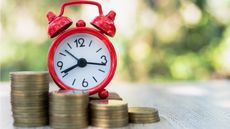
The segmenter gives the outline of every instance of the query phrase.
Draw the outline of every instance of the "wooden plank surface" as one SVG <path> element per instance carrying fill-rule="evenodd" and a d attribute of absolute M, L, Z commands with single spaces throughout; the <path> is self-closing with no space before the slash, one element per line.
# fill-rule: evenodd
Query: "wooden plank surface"
<path fill-rule="evenodd" d="M 113 91 L 119 93 L 124 100 L 128 102 L 129 106 L 143 106 L 154 107 L 158 109 L 162 120 L 158 123 L 150 124 L 131 124 L 128 126 L 120 129 L 230 129 L 230 81 L 223 80 L 221 81 L 193 82 L 179 82 L 171 83 L 151 84 L 147 84 L 113 83 L 108 87 L 109 91 Z M 10 101 L 10 83 L 0 83 L 0 129 L 12 129 L 14 128 L 12 124 L 13 120 L 12 117 Z M 50 89 L 54 90 L 58 88 L 53 84 L 51 84 Z M 89 127 L 89 129 L 100 129 L 93 127 Z M 44 128 L 49 129 L 49 127 L 42 127 L 38 129 Z"/>

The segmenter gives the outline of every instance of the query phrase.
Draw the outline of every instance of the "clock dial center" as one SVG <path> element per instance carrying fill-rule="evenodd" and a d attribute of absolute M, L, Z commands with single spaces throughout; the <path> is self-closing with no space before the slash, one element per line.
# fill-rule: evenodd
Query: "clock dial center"
<path fill-rule="evenodd" d="M 87 63 L 86 59 L 82 58 L 81 57 L 78 61 L 78 66 L 82 68 L 86 66 L 87 64 Z"/>

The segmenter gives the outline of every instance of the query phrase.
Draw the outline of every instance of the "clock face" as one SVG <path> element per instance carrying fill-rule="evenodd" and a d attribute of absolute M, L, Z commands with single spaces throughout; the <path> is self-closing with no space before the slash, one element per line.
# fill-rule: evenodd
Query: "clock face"
<path fill-rule="evenodd" d="M 78 34 L 73 34 L 65 38 L 60 43 L 57 47 L 55 52 L 54 55 L 53 61 L 54 69 L 59 79 L 66 85 L 72 88 L 82 90 L 86 90 L 94 87 L 98 85 L 108 76 L 110 69 L 111 63 L 111 59 L 109 51 L 105 44 L 98 38 L 96 36 L 86 33 L 76 33 Z"/>

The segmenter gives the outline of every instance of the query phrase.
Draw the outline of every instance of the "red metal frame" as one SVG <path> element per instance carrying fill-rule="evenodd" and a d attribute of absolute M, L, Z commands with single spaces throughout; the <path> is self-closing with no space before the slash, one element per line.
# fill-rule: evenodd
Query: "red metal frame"
<path fill-rule="evenodd" d="M 105 87 L 106 87 L 113 77 L 116 70 L 117 63 L 117 59 L 115 50 L 112 44 L 107 37 L 102 34 L 101 32 L 96 30 L 92 28 L 84 27 L 77 27 L 66 31 L 58 36 L 53 42 L 49 50 L 48 57 L 48 69 L 51 75 L 51 76 L 57 85 L 61 88 L 67 90 L 75 90 L 75 89 L 69 86 L 64 84 L 58 77 L 54 68 L 54 55 L 57 48 L 61 42 L 63 40 L 67 37 L 73 34 L 80 33 L 87 33 L 93 35 L 97 37 L 105 44 L 108 49 L 110 55 L 111 63 L 110 70 L 108 76 L 99 84 L 95 87 L 91 88 L 85 91 L 89 92 L 89 94 L 94 94 L 98 92 L 103 91 Z"/>

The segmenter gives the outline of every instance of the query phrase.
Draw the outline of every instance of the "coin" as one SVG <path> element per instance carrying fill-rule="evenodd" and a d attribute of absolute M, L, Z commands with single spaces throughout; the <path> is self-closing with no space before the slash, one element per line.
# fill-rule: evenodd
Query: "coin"
<path fill-rule="evenodd" d="M 146 107 L 129 107 L 128 110 L 129 110 L 129 114 L 136 114 L 134 115 L 139 114 L 141 115 L 142 113 L 143 115 L 148 114 L 154 114 L 158 113 L 158 110 L 154 108 Z"/>
<path fill-rule="evenodd" d="M 18 122 L 14 122 L 13 125 L 17 127 L 40 127 L 46 125 L 48 125 L 48 122 L 34 123 L 26 123 Z"/>
<path fill-rule="evenodd" d="M 116 110 L 125 109 L 123 110 L 127 109 L 127 103 L 123 101 L 117 100 L 94 100 L 90 101 L 90 107 L 91 109 L 108 110 L 106 109 L 112 110 Z"/>
<path fill-rule="evenodd" d="M 48 72 L 46 71 L 19 71 L 15 72 L 10 72 L 10 75 L 13 76 L 26 76 L 30 77 L 31 75 L 38 76 L 42 76 L 43 78 L 44 75 L 48 75 Z"/>
<path fill-rule="evenodd" d="M 55 129 L 80 129 L 88 127 L 88 121 L 86 122 L 84 122 L 80 124 L 77 123 L 76 125 L 75 123 L 69 124 L 70 123 L 67 124 L 60 122 L 54 124 L 54 122 L 50 122 L 50 126 Z"/>
<path fill-rule="evenodd" d="M 125 118 L 121 119 L 106 119 L 108 120 L 104 119 L 103 120 L 101 119 L 92 119 L 91 122 L 92 126 L 107 128 L 114 128 L 123 127 L 128 125 L 128 118 Z"/>
<path fill-rule="evenodd" d="M 19 117 L 17 118 L 24 117 L 28 117 L 26 118 L 33 117 L 43 117 L 48 115 L 48 112 L 44 112 L 36 113 L 32 112 L 24 113 L 20 113 L 16 112 L 16 114 L 15 112 L 13 117 Z"/>
<path fill-rule="evenodd" d="M 159 114 L 158 115 L 158 110 L 154 108 L 148 107 L 129 107 L 129 122 L 132 123 L 152 123 L 160 121 Z"/>

